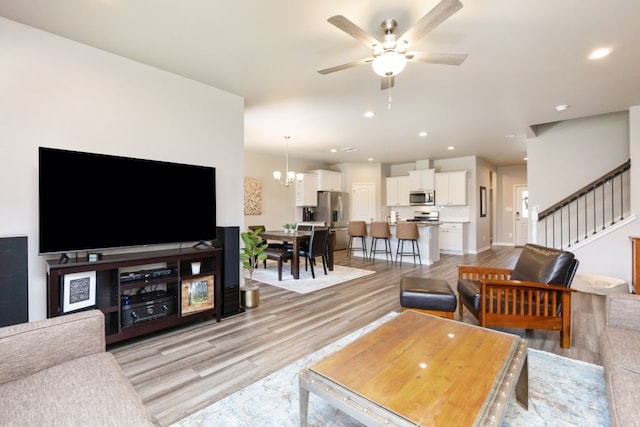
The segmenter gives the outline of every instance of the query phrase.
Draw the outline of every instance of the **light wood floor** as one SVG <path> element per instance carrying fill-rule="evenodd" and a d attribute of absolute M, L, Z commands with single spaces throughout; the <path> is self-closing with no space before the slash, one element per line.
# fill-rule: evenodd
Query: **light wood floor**
<path fill-rule="evenodd" d="M 309 294 L 302 295 L 267 285 L 262 286 L 259 307 L 224 319 L 219 323 L 213 321 L 201 322 L 109 347 L 148 409 L 160 425 L 167 426 L 354 331 L 392 311 L 399 311 L 399 284 L 402 275 L 409 273 L 446 279 L 454 290 L 457 278 L 456 264 L 474 264 L 513 267 L 520 252 L 519 248 L 498 247 L 475 255 L 443 255 L 440 261 L 431 266 L 414 267 L 409 257 L 399 266 L 377 260 L 372 264 L 357 256 L 347 261 L 346 251 L 335 252 L 336 264 L 374 270 L 375 274 Z M 601 364 L 596 339 L 604 324 L 604 297 L 590 294 L 573 293 L 572 349 L 559 348 L 559 332 L 545 331 L 513 331 L 526 337 L 530 347 L 593 363 Z M 477 324 L 476 320 L 465 310 L 464 322 Z"/>

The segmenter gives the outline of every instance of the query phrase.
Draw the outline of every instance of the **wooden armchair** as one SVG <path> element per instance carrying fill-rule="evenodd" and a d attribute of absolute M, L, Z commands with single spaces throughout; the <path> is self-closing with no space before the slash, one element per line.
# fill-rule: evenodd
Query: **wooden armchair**
<path fill-rule="evenodd" d="M 571 331 L 571 293 L 575 291 L 569 288 L 579 263 L 572 253 L 527 243 L 513 269 L 463 265 L 458 266 L 459 279 L 457 286 L 459 297 L 459 314 L 462 319 L 464 306 L 477 318 L 482 327 L 506 327 L 527 329 L 560 330 L 560 347 L 570 349 Z"/>

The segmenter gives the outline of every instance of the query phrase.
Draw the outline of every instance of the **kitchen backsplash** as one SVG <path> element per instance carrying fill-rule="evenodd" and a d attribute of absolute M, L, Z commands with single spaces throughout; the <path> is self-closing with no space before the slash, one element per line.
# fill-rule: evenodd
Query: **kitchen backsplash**
<path fill-rule="evenodd" d="M 384 220 L 392 210 L 398 212 L 399 218 L 401 221 L 413 218 L 418 214 L 424 212 L 431 212 L 438 211 L 440 215 L 440 222 L 467 222 L 470 220 L 469 211 L 469 206 L 401 206 L 399 207 L 388 208 Z"/>

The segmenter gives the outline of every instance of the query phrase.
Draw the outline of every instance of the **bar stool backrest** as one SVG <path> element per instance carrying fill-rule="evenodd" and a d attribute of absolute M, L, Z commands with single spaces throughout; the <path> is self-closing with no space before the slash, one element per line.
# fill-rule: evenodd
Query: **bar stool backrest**
<path fill-rule="evenodd" d="M 370 236 L 378 238 L 390 238 L 391 236 L 390 228 L 389 224 L 385 221 L 373 221 L 370 225 Z"/>
<path fill-rule="evenodd" d="M 419 237 L 419 233 L 417 225 L 415 222 L 398 222 L 396 228 L 396 238 L 398 239 L 417 240 Z"/>
<path fill-rule="evenodd" d="M 366 236 L 367 234 L 366 225 L 365 221 L 350 221 L 348 224 L 347 232 L 349 236 Z"/>

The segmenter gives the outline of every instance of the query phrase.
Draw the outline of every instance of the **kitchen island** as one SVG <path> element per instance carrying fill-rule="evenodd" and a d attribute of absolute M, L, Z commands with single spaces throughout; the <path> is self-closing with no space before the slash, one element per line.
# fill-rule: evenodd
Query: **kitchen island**
<path fill-rule="evenodd" d="M 434 221 L 416 221 L 419 233 L 418 244 L 422 265 L 430 265 L 440 260 L 439 239 L 439 226 L 442 222 Z M 395 236 L 396 234 L 396 223 L 390 223 L 391 236 L 390 242 L 392 253 L 392 258 L 394 261 L 398 247 L 398 241 Z M 370 235 L 370 224 L 367 222 L 367 234 L 366 241 L 367 253 L 370 253 L 371 249 L 372 239 Z M 386 260 L 385 254 L 380 252 L 375 254 L 376 260 Z M 404 257 L 403 263 L 413 264 L 413 259 L 408 257 Z M 384 249 L 384 241 L 378 240 L 377 249 Z M 360 239 L 354 239 L 353 243 L 354 247 L 360 247 Z M 352 256 L 362 256 L 362 251 L 354 251 Z M 411 243 L 406 241 L 404 247 L 405 252 Z"/>

